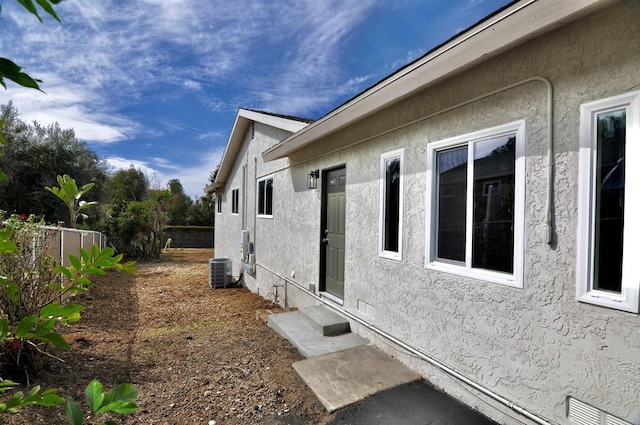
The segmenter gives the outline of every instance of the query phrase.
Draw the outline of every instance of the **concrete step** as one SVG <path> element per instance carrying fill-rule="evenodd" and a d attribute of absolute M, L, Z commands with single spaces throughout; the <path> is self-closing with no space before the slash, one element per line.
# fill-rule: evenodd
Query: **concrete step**
<path fill-rule="evenodd" d="M 351 333 L 330 337 L 323 336 L 305 319 L 300 311 L 286 313 L 272 314 L 268 316 L 268 325 L 289 341 L 292 345 L 296 347 L 301 354 L 308 358 L 335 352 L 367 344 L 368 340 L 356 334 Z"/>
<path fill-rule="evenodd" d="M 317 330 L 322 336 L 335 336 L 350 333 L 350 327 L 349 323 L 346 319 L 323 306 L 318 305 L 316 306 L 300 308 L 299 310 L 303 318 L 308 322 L 310 326 Z"/>

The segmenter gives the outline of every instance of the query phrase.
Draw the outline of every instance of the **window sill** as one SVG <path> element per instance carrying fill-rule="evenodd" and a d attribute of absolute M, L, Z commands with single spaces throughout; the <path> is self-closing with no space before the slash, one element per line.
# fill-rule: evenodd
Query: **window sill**
<path fill-rule="evenodd" d="M 425 264 L 427 269 L 450 274 L 469 278 L 511 287 L 522 289 L 523 287 L 522 281 L 515 280 L 513 275 L 486 270 L 470 269 L 456 265 L 439 262 L 432 262 Z"/>
<path fill-rule="evenodd" d="M 379 257 L 385 259 L 392 260 L 398 262 L 402 262 L 402 254 L 397 253 L 393 252 L 384 251 L 379 253 Z"/>
<path fill-rule="evenodd" d="M 629 312 L 637 314 L 639 312 L 638 305 L 634 305 L 622 296 L 613 296 L 612 294 L 602 291 L 594 291 L 596 290 L 578 296 L 578 301 L 607 308 Z"/>
<path fill-rule="evenodd" d="M 344 300 L 328 292 L 322 291 L 321 290 L 320 295 L 320 296 L 329 300 L 341 306 L 345 305 L 344 304 Z"/>
<path fill-rule="evenodd" d="M 273 215 L 257 215 L 256 217 L 258 218 L 265 219 L 273 219 Z"/>

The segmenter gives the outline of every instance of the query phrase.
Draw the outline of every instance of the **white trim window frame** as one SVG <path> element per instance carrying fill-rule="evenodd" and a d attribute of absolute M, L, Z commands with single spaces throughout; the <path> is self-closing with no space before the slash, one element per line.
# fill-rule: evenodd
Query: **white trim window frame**
<path fill-rule="evenodd" d="M 239 188 L 233 188 L 231 192 L 231 214 L 234 215 L 238 215 L 239 213 Z"/>
<path fill-rule="evenodd" d="M 216 214 L 218 215 L 222 215 L 222 211 L 223 195 L 221 194 L 217 194 L 216 197 Z"/>
<path fill-rule="evenodd" d="M 404 148 L 381 154 L 380 165 L 380 203 L 379 226 L 379 256 L 385 258 L 402 262 L 403 230 L 404 177 Z"/>
<path fill-rule="evenodd" d="M 526 136 L 524 119 L 514 122 L 427 144 L 427 199 L 430 206 L 427 211 L 425 268 L 429 269 L 523 289 L 524 272 L 525 155 Z M 509 171 L 502 171 L 506 166 Z"/>
<path fill-rule="evenodd" d="M 261 178 L 257 180 L 256 189 L 256 212 L 258 218 L 273 218 L 273 199 L 274 177 L 272 174 Z"/>
<path fill-rule="evenodd" d="M 584 104 L 580 106 L 580 129 L 578 210 L 576 296 L 578 301 L 635 313 L 639 313 L 640 281 L 640 219 L 640 129 L 640 90 Z"/>

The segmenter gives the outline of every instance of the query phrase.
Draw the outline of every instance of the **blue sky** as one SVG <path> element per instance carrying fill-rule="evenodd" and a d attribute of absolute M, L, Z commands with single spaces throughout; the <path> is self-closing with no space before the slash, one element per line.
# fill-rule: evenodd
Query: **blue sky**
<path fill-rule="evenodd" d="M 239 107 L 317 119 L 348 99 L 510 1 L 506 0 L 175 0 L 65 0 L 56 9 L 63 25 L 46 16 L 43 25 L 11 0 L 3 0 L 0 18 L 0 55 L 12 59 L 34 78 L 41 79 L 45 94 L 10 84 L 8 91 L 0 90 L 0 104 L 12 100 L 25 121 L 36 120 L 43 124 L 57 122 L 64 128 L 70 128 L 115 169 L 132 166 L 145 170 L 154 186 L 164 187 L 169 179 L 179 178 L 189 196 L 201 196 L 209 175 L 219 162 Z"/>

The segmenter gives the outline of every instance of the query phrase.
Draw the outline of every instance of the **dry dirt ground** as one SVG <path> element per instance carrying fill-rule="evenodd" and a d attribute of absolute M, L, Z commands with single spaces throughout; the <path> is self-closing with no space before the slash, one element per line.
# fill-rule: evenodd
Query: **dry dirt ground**
<path fill-rule="evenodd" d="M 99 279 L 88 294 L 80 297 L 80 303 L 87 307 L 81 321 L 64 329 L 65 338 L 72 344 L 72 351 L 59 354 L 65 363 L 54 361 L 31 382 L 44 388 L 57 387 L 62 395 L 84 403 L 84 387 L 96 377 L 109 389 L 121 382 L 130 382 L 139 389 L 138 411 L 131 415 L 117 415 L 113 417 L 118 424 L 208 424 L 215 420 L 218 425 L 243 424 L 326 424 L 332 419 L 291 367 L 292 363 L 302 359 L 301 355 L 285 340 L 263 322 L 255 319 L 256 310 L 272 306 L 270 302 L 242 288 L 210 289 L 208 285 L 208 258 L 212 256 L 211 250 L 172 249 L 158 262 L 138 264 L 139 274 L 132 276 L 113 273 Z M 67 424 L 61 408 L 30 408 L 18 415 L 2 415 L 0 422 L 12 425 L 37 424 Z M 101 423 L 92 418 L 86 423 Z"/>

